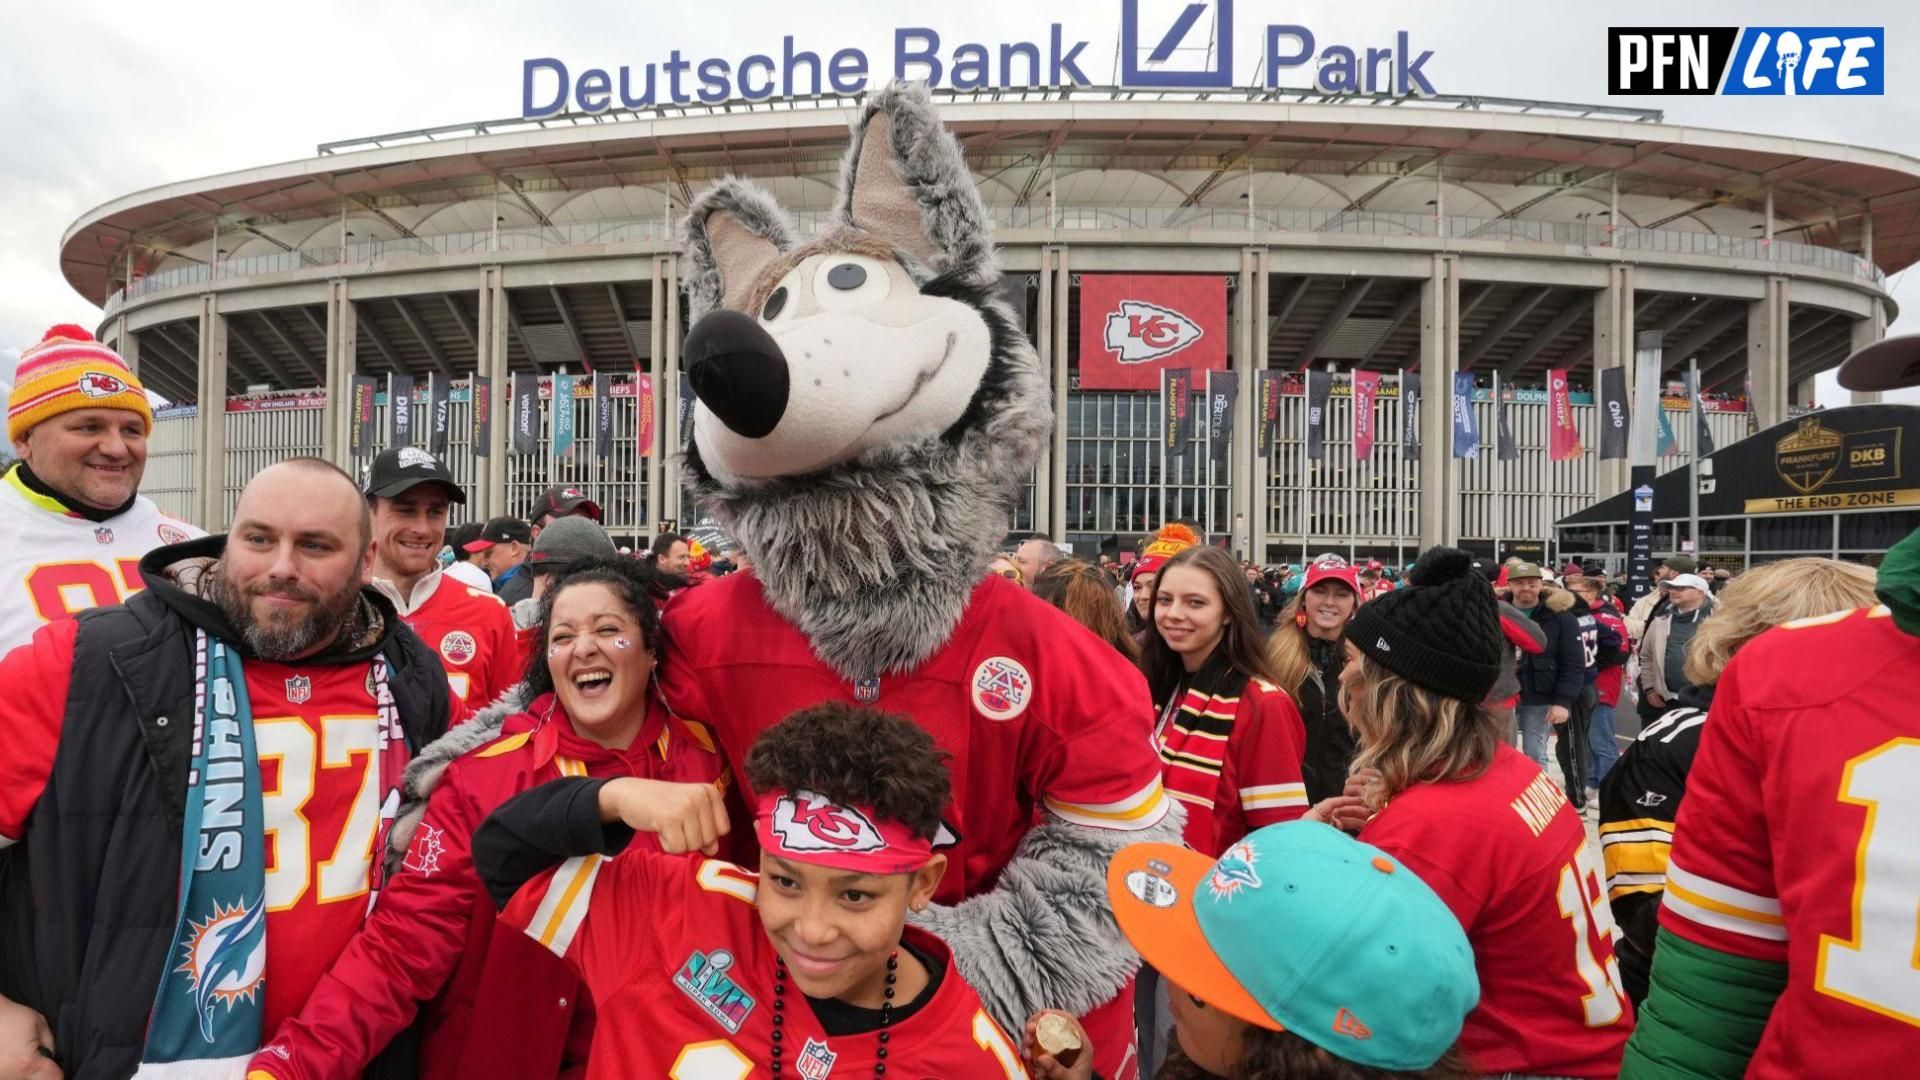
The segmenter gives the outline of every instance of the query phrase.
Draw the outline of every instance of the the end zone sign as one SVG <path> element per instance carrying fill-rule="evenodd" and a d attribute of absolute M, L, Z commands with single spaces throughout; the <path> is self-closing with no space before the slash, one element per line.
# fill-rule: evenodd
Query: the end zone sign
<path fill-rule="evenodd" d="M 1151 390 L 1160 388 L 1163 367 L 1223 370 L 1227 368 L 1226 282 L 1219 275 L 1122 275 L 1090 274 L 1080 275 L 1080 388 L 1091 390 Z"/>

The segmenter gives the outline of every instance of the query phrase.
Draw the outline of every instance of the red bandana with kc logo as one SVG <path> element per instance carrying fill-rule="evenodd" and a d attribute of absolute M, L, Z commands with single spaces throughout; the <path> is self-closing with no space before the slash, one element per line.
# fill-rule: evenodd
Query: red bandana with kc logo
<path fill-rule="evenodd" d="M 932 841 L 919 836 L 903 824 L 882 818 L 869 809 L 836 805 L 822 795 L 806 791 L 772 791 L 760 796 L 755 825 L 761 849 L 788 860 L 863 873 L 881 875 L 913 872 L 928 864 L 932 855 Z"/>

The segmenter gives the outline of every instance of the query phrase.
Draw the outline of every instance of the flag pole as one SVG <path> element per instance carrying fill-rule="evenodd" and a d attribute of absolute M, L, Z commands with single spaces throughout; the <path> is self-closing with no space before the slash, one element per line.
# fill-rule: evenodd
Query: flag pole
<path fill-rule="evenodd" d="M 1695 418 L 1693 452 L 1689 457 L 1689 472 L 1688 535 L 1694 546 L 1694 555 L 1697 562 L 1703 552 L 1699 534 L 1699 482 L 1701 450 L 1700 432 L 1705 423 L 1703 404 L 1700 398 L 1700 386 L 1697 357 L 1690 357 L 1688 363 L 1688 382 L 1690 401 L 1690 410 Z"/>

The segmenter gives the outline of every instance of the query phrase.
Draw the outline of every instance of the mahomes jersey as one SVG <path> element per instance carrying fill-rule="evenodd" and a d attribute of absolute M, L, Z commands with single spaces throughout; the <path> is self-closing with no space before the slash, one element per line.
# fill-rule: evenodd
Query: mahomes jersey
<path fill-rule="evenodd" d="M 125 512 L 99 524 L 68 513 L 58 502 L 27 489 L 14 469 L 0 481 L 0 655 L 28 641 L 37 627 L 93 607 L 117 604 L 145 586 L 137 567 L 141 557 L 154 548 L 203 536 L 203 531 L 160 512 L 150 500 L 139 496 Z"/>
<path fill-rule="evenodd" d="M 756 913 L 757 875 L 725 861 L 663 855 L 631 846 L 617 857 L 573 857 L 526 883 L 500 915 L 578 967 L 595 999 L 598 1021 L 588 1071 L 589 1078 L 667 1077 L 676 1080 L 745 1080 L 767 1076 L 773 1041 L 775 951 Z M 961 978 L 945 943 L 909 926 L 904 940 L 945 967 L 933 996 L 913 1014 L 891 1026 L 884 1059 L 888 1076 L 909 1080 L 1025 1078 L 1018 1046 L 988 1015 L 974 990 Z M 872 1076 L 880 1059 L 878 1032 L 828 1037 L 799 991 L 789 982 L 783 1001 L 783 1075 L 811 1078 Z"/>
<path fill-rule="evenodd" d="M 1887 1077 L 1910 1074 L 1920 1047 L 1920 712 L 1913 685 L 1920 668 L 1920 638 L 1902 633 L 1884 606 L 1802 620 L 1767 632 L 1741 649 L 1720 678 L 1677 823 L 1661 917 L 1664 928 L 1693 942 L 1735 955 L 1787 964 L 1787 984 L 1771 1015 L 1747 1075 L 1768 1078 L 1824 1076 Z"/>
<path fill-rule="evenodd" d="M 1615 924 L 1603 891 L 1600 864 L 1587 843 L 1583 825 L 1559 789 L 1531 760 L 1503 743 L 1487 771 L 1471 781 L 1419 783 L 1400 793 L 1366 825 L 1359 837 L 1402 860 L 1443 899 L 1460 920 L 1472 944 L 1481 988 L 1480 1003 L 1466 1019 L 1459 1045 L 1480 1072 L 1611 1078 L 1617 1074 L 1634 1021 L 1613 954 Z"/>
<path fill-rule="evenodd" d="M 473 588 L 441 571 L 431 595 L 400 617 L 441 659 L 451 691 L 465 706 L 454 718 L 456 723 L 472 712 L 490 704 L 524 675 L 523 651 L 506 605 L 489 591 Z"/>

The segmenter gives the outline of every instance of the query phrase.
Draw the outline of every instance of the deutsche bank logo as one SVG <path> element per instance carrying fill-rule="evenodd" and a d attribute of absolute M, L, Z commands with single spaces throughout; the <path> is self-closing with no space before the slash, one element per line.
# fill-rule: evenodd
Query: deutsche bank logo
<path fill-rule="evenodd" d="M 1122 22 L 1121 83 L 1126 86 L 1177 88 L 1228 88 L 1232 86 L 1233 0 L 1182 3 L 1170 22 L 1151 20 L 1143 27 L 1141 19 L 1141 0 L 1123 0 Z M 1176 63 L 1176 54 L 1190 58 L 1198 52 L 1203 57 L 1198 67 L 1185 58 Z M 1210 26 L 1201 20 L 1211 17 Z M 1206 48 L 1210 38 L 1214 48 Z"/>
<path fill-rule="evenodd" d="M 1609 94 L 1826 96 L 1883 95 L 1885 84 L 1884 30 L 1880 27 L 1615 27 L 1608 30 Z"/>

